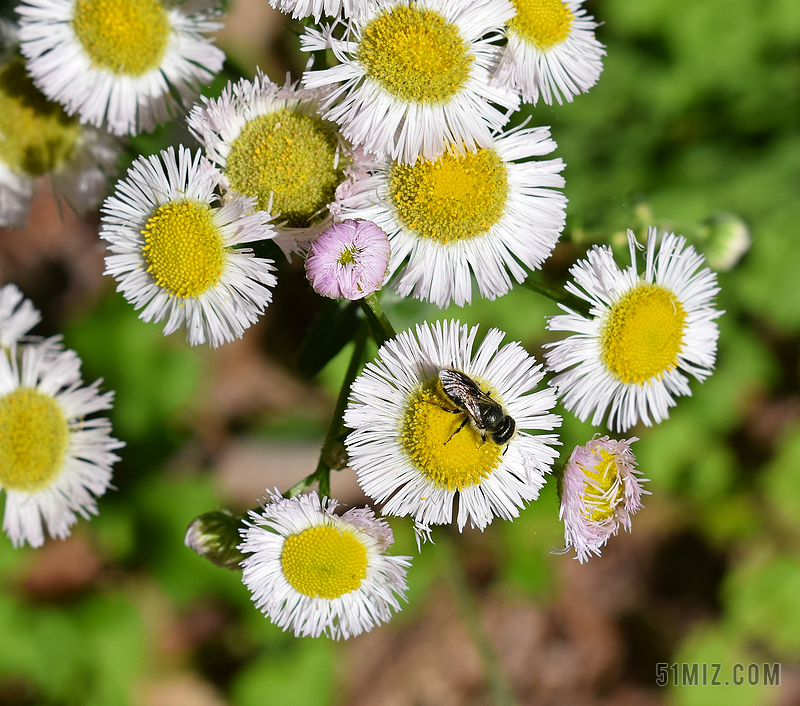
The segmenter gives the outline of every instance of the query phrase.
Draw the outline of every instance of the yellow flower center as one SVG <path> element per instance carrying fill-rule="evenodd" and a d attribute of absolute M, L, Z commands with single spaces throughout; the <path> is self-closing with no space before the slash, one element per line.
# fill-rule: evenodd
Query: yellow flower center
<path fill-rule="evenodd" d="M 517 10 L 517 15 L 509 21 L 508 26 L 509 31 L 513 32 L 542 51 L 546 51 L 563 42 L 569 37 L 574 18 L 572 13 L 563 0 L 512 0 Z"/>
<path fill-rule="evenodd" d="M 345 248 L 340 255 L 337 261 L 342 266 L 356 263 L 355 255 L 357 251 L 355 248 Z"/>
<path fill-rule="evenodd" d="M 439 380 L 435 378 L 411 394 L 403 420 L 401 435 L 401 442 L 417 468 L 438 487 L 460 491 L 473 485 L 479 484 L 499 466 L 503 447 L 489 438 L 484 442 L 482 436 L 468 422 L 461 430 L 455 433 L 465 418 L 466 412 L 453 413 L 448 410 L 456 409 L 442 389 Z"/>
<path fill-rule="evenodd" d="M 150 272 L 157 284 L 172 295 L 184 298 L 197 297 L 215 285 L 221 276 L 225 253 L 219 228 L 213 223 L 211 208 L 208 204 L 183 200 L 167 203 L 157 208 L 146 224 L 142 233 L 145 237 L 145 244 L 142 249 Z"/>
<path fill-rule="evenodd" d="M 616 461 L 613 455 L 601 449 L 593 454 L 600 457 L 598 463 L 592 468 L 582 468 L 588 480 L 584 486 L 583 499 L 586 505 L 586 509 L 583 514 L 587 519 L 598 522 L 606 520 L 613 516 L 617 505 L 622 497 L 624 489 L 622 482 L 618 484 L 616 492 L 611 493 L 618 478 L 618 470 Z"/>
<path fill-rule="evenodd" d="M 76 118 L 68 117 L 58 103 L 48 101 L 32 83 L 21 60 L 14 60 L 0 70 L 0 160 L 14 171 L 36 177 L 56 169 L 72 156 L 81 134 L 81 128 Z"/>
<path fill-rule="evenodd" d="M 281 563 L 284 575 L 291 586 L 304 595 L 332 600 L 359 588 L 367 573 L 367 552 L 365 546 L 352 534 L 335 527 L 325 525 L 310 528 L 286 538 L 281 555 Z"/>
<path fill-rule="evenodd" d="M 603 363 L 613 376 L 625 384 L 642 384 L 654 377 L 658 379 L 667 371 L 676 367 L 685 329 L 686 315 L 684 308 L 672 292 L 656 284 L 641 283 L 625 295 L 611 308 L 600 334 Z"/>
<path fill-rule="evenodd" d="M 503 215 L 508 194 L 508 183 L 506 165 L 494 149 L 481 149 L 464 154 L 447 153 L 433 162 L 420 157 L 414 165 L 397 164 L 391 170 L 389 184 L 391 200 L 405 226 L 421 237 L 428 238 L 442 244 L 478 236 L 487 232 Z"/>
<path fill-rule="evenodd" d="M 47 488 L 62 470 L 69 442 L 69 425 L 61 407 L 53 397 L 32 388 L 20 388 L 0 398 L 0 487 L 27 492 L 34 492 Z"/>
<path fill-rule="evenodd" d="M 258 117 L 248 122 L 231 146 L 225 169 L 234 190 L 257 199 L 260 210 L 268 210 L 272 194 L 272 214 L 279 215 L 293 227 L 307 227 L 317 213 L 334 200 L 336 187 L 344 180 L 344 160 L 337 160 L 337 142 L 333 133 L 321 119 L 282 109 Z"/>
<path fill-rule="evenodd" d="M 83 48 L 95 66 L 106 69 L 117 75 L 139 76 L 159 68 L 167 48 L 171 28 L 167 11 L 159 0 L 75 0 L 73 19 L 73 28 Z"/>
<path fill-rule="evenodd" d="M 388 93 L 403 101 L 432 104 L 445 103 L 462 89 L 468 80 L 474 58 L 468 42 L 463 39 L 458 27 L 433 10 L 401 5 L 382 12 L 366 26 L 356 56 L 365 68 L 367 75 L 379 83 Z"/>

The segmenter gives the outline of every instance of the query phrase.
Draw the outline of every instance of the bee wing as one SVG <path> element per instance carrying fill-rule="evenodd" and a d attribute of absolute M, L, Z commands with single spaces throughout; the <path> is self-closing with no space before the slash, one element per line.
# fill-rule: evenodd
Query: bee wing
<path fill-rule="evenodd" d="M 483 416 L 479 406 L 483 402 L 494 403 L 490 396 L 483 392 L 474 380 L 460 371 L 452 369 L 441 369 L 439 373 L 439 378 L 446 394 L 459 406 L 465 409 L 477 424 L 482 425 Z"/>

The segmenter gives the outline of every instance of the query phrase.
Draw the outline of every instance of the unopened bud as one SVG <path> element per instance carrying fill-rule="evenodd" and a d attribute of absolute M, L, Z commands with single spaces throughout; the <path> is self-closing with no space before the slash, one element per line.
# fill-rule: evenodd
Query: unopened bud
<path fill-rule="evenodd" d="M 198 516 L 190 524 L 185 535 L 185 545 L 218 566 L 233 570 L 240 570 L 240 562 L 245 558 L 237 547 L 242 541 L 238 530 L 243 526 L 241 518 L 235 517 L 228 511 L 214 511 Z"/>
<path fill-rule="evenodd" d="M 711 219 L 707 224 L 708 236 L 702 248 L 709 264 L 714 269 L 720 271 L 728 271 L 732 269 L 749 249 L 752 241 L 749 229 L 743 220 L 737 215 L 730 213 L 723 213 Z"/>

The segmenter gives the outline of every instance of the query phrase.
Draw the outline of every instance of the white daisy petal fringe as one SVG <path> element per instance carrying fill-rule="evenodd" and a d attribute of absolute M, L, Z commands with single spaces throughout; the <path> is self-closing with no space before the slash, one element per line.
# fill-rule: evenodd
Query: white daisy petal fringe
<path fill-rule="evenodd" d="M 257 321 L 271 300 L 271 288 L 277 283 L 272 260 L 254 257 L 251 250 L 237 247 L 242 244 L 271 238 L 274 234 L 265 212 L 254 210 L 254 200 L 238 196 L 213 210 L 213 222 L 220 230 L 225 251 L 221 275 L 214 286 L 195 297 L 178 297 L 159 286 L 149 271 L 143 252 L 145 241 L 142 231 L 149 218 L 158 207 L 166 203 L 186 200 L 212 204 L 219 203 L 215 190 L 221 184 L 222 174 L 198 151 L 193 158 L 189 149 L 181 147 L 176 158 L 173 148 L 156 155 L 139 158 L 129 170 L 127 178 L 118 183 L 116 193 L 104 203 L 100 236 L 109 242 L 105 273 L 118 279 L 118 289 L 137 309 L 142 309 L 141 318 L 146 322 L 166 320 L 164 334 L 168 335 L 184 325 L 187 329 L 187 338 L 192 345 L 207 343 L 215 347 L 242 336 L 244 330 Z"/>
<path fill-rule="evenodd" d="M 331 49 L 341 64 L 333 67 L 304 73 L 303 84 L 308 88 L 331 88 L 322 103 L 326 118 L 339 124 L 346 139 L 381 158 L 389 158 L 411 164 L 421 155 L 428 159 L 435 158 L 453 146 L 457 149 L 490 146 L 492 134 L 502 127 L 520 103 L 513 91 L 503 86 L 491 86 L 491 77 L 500 61 L 499 49 L 494 43 L 505 21 L 514 15 L 513 4 L 504 0 L 421 0 L 412 4 L 415 8 L 432 10 L 442 15 L 446 21 L 457 26 L 474 59 L 467 82 L 453 97 L 439 104 L 410 102 L 398 99 L 367 74 L 366 68 L 357 57 L 359 43 L 366 26 L 381 12 L 409 4 L 408 0 L 388 0 L 381 6 L 376 6 L 362 19 L 356 19 L 348 24 L 349 40 L 334 37 L 335 25 L 324 27 L 322 31 L 307 29 L 301 40 L 301 50 L 311 52 Z"/>
<path fill-rule="evenodd" d="M 209 13 L 186 15 L 175 6 L 166 11 L 170 30 L 167 47 L 158 67 L 137 76 L 115 73 L 106 68 L 95 65 L 85 51 L 73 28 L 74 0 L 25 0 L 19 7 L 21 51 L 27 60 L 27 67 L 35 83 L 47 97 L 62 104 L 69 115 L 78 114 L 81 121 L 120 135 L 152 131 L 156 125 L 166 122 L 183 106 L 172 96 L 173 90 L 184 105 L 194 100 L 202 86 L 207 85 L 221 69 L 226 55 L 201 34 L 220 30 L 223 25 L 209 18 Z"/>
<path fill-rule="evenodd" d="M 87 519 L 98 513 L 96 498 L 102 496 L 111 485 L 111 466 L 120 459 L 113 451 L 125 445 L 111 436 L 110 420 L 103 418 L 85 419 L 87 415 L 111 408 L 114 392 L 99 393 L 100 380 L 81 388 L 80 360 L 73 350 L 57 351 L 47 342 L 23 346 L 19 366 L 14 354 L 0 353 L 0 405 L 4 396 L 21 388 L 32 388 L 42 394 L 51 396 L 61 409 L 69 427 L 69 442 L 60 470 L 46 487 L 29 491 L 5 487 L 6 499 L 3 528 L 16 548 L 26 543 L 34 547 L 44 544 L 44 528 L 52 538 L 63 539 L 70 535 L 70 529 L 80 517 Z"/>
<path fill-rule="evenodd" d="M 334 639 L 348 639 L 389 620 L 394 612 L 399 611 L 407 589 L 405 577 L 410 557 L 388 556 L 383 553 L 393 542 L 392 532 L 385 520 L 377 519 L 370 508 L 352 509 L 340 516 L 334 514 L 338 501 L 324 497 L 320 499 L 315 492 L 284 500 L 276 490 L 265 504 L 261 513 L 250 511 L 246 529 L 240 530 L 244 541 L 238 548 L 248 556 L 242 561 L 243 581 L 250 591 L 257 607 L 283 630 L 291 630 L 296 636 L 311 637 L 326 635 Z M 281 560 L 282 552 L 286 538 L 318 526 L 327 526 L 352 535 L 366 550 L 367 563 L 365 576 L 357 588 L 333 599 L 307 595 L 297 590 L 286 577 Z"/>
<path fill-rule="evenodd" d="M 645 272 L 639 275 L 636 263 L 636 242 L 633 233 L 628 231 L 632 265 L 623 271 L 616 265 L 611 248 L 594 246 L 585 260 L 579 261 L 570 271 L 576 281 L 567 283 L 566 290 L 591 304 L 590 318 L 585 317 L 559 304 L 566 313 L 552 317 L 546 327 L 553 331 L 569 331 L 576 335 L 547 344 L 546 358 L 548 369 L 557 373 L 549 383 L 556 387 L 564 405 L 583 422 L 590 418 L 593 425 L 600 426 L 605 419 L 609 428 L 624 432 L 640 421 L 647 426 L 668 418 L 668 409 L 676 405 L 675 396 L 692 394 L 685 372 L 701 381 L 711 374 L 715 360 L 719 331 L 715 321 L 723 312 L 714 308 L 713 300 L 719 290 L 715 273 L 706 267 L 701 269 L 705 259 L 682 237 L 669 233 L 664 236 L 656 255 L 656 229 L 650 227 L 647 240 Z M 676 365 L 640 384 L 622 382 L 604 365 L 601 344 L 603 330 L 613 305 L 640 283 L 657 284 L 672 293 L 685 311 L 686 319 Z"/>

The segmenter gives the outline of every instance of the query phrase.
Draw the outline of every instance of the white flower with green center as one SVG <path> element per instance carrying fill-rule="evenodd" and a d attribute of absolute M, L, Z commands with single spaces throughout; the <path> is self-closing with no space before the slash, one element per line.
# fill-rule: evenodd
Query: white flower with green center
<path fill-rule="evenodd" d="M 204 147 L 208 156 L 224 174 L 226 188 L 257 199 L 258 208 L 272 214 L 277 234 L 275 241 L 287 253 L 305 250 L 315 236 L 332 224 L 328 206 L 334 200 L 336 188 L 344 181 L 344 169 L 351 163 L 351 150 L 334 125 L 320 117 L 318 92 L 306 90 L 290 85 L 279 87 L 259 71 L 253 82 L 243 79 L 233 86 L 229 83 L 218 99 L 202 98 L 202 105 L 195 105 L 189 116 L 189 127 Z"/>
<path fill-rule="evenodd" d="M 19 341 L 24 336 L 41 320 L 41 314 L 14 284 L 8 284 L 0 288 L 0 347 L 8 349 L 14 347 Z"/>
<path fill-rule="evenodd" d="M 467 523 L 482 530 L 497 516 L 510 521 L 528 501 L 535 500 L 558 453 L 551 447 L 560 443 L 556 434 L 530 434 L 530 430 L 551 431 L 561 425 L 561 417 L 550 413 L 557 400 L 553 388 L 535 391 L 543 376 L 542 368 L 516 341 L 498 348 L 505 334 L 492 328 L 473 355 L 477 329 L 453 321 L 417 326 L 416 335 L 409 329 L 382 346 L 375 362 L 368 364 L 354 383 L 343 421 L 352 431 L 345 440 L 349 459 L 364 493 L 383 505 L 382 514 L 413 517 L 423 535 L 431 525 L 452 523 L 454 500 L 458 497 L 457 525 L 461 531 Z M 514 423 L 513 436 L 498 443 L 494 434 L 481 430 L 470 415 L 445 392 L 439 374 L 447 368 L 467 375 L 486 397 L 501 407 L 504 416 L 510 416 Z"/>
<path fill-rule="evenodd" d="M 605 54 L 605 48 L 595 37 L 594 31 L 598 24 L 582 9 L 583 0 L 512 0 L 518 13 L 506 25 L 508 42 L 494 80 L 497 86 L 508 86 L 519 92 L 525 102 L 536 104 L 540 97 L 548 106 L 555 100 L 561 105 L 562 98 L 569 102 L 580 93 L 585 93 L 596 84 L 603 69 L 602 58 Z"/>
<path fill-rule="evenodd" d="M 723 312 L 714 308 L 713 299 L 719 290 L 715 274 L 708 268 L 701 268 L 705 260 L 683 238 L 670 233 L 665 235 L 656 254 L 656 228 L 649 228 L 647 240 L 645 272 L 639 276 L 636 263 L 636 239 L 630 230 L 628 236 L 632 265 L 623 271 L 616 265 L 611 248 L 595 246 L 588 254 L 588 260 L 578 262 L 570 271 L 576 282 L 566 284 L 567 291 L 591 303 L 591 312 L 588 318 L 559 305 L 568 313 L 552 317 L 548 323 L 549 330 L 574 332 L 578 334 L 550 344 L 546 356 L 548 368 L 558 374 L 551 379 L 566 408 L 584 422 L 591 414 L 593 426 L 601 425 L 608 411 L 607 426 L 623 433 L 640 421 L 649 426 L 668 417 L 668 408 L 675 405 L 674 395 L 692 395 L 686 372 L 702 382 L 714 368 L 719 331 L 715 321 Z"/>
<path fill-rule="evenodd" d="M 209 9 L 189 15 L 181 10 L 183 3 L 164 0 L 24 0 L 19 7 L 21 50 L 28 60 L 27 67 L 36 84 L 47 97 L 62 104 L 69 115 L 78 114 L 80 121 L 100 127 L 105 125 L 110 132 L 120 135 L 152 131 L 157 124 L 168 122 L 179 105 L 173 93 L 185 104 L 193 101 L 201 87 L 209 83 L 222 66 L 225 54 L 200 34 L 218 31 L 222 26 L 215 20 L 217 3 L 210 0 L 192 5 Z"/>
<path fill-rule="evenodd" d="M 177 159 L 172 148 L 157 155 L 137 159 L 103 206 L 100 236 L 109 242 L 105 273 L 118 279 L 118 290 L 138 309 L 143 308 L 140 319 L 157 322 L 166 318 L 165 336 L 185 325 L 191 345 L 207 343 L 215 347 L 241 336 L 246 328 L 255 323 L 271 300 L 271 289 L 276 283 L 273 260 L 254 257 L 251 249 L 239 248 L 240 244 L 273 238 L 274 234 L 266 213 L 254 209 L 254 199 L 239 196 L 220 205 L 215 191 L 222 181 L 222 174 L 198 151 L 193 159 L 189 149 L 180 147 Z"/>
<path fill-rule="evenodd" d="M 316 492 L 284 500 L 276 491 L 260 513 L 249 511 L 250 521 L 241 533 L 244 540 L 238 549 L 249 556 L 242 561 L 243 581 L 250 591 L 257 607 L 278 626 L 299 636 L 319 637 L 324 634 L 334 639 L 348 639 L 389 620 L 401 608 L 399 599 L 405 599 L 406 585 L 405 578 L 411 557 L 385 555 L 385 551 L 394 543 L 392 531 L 384 520 L 376 519 L 370 508 L 354 508 L 339 516 L 333 513 L 339 502 L 333 499 L 319 498 Z"/>
<path fill-rule="evenodd" d="M 323 70 L 305 72 L 303 82 L 307 88 L 333 87 L 322 101 L 325 117 L 339 124 L 347 140 L 380 157 L 413 164 L 420 155 L 428 159 L 436 158 L 453 145 L 469 148 L 492 146 L 492 134 L 503 126 L 520 102 L 511 89 L 489 85 L 499 60 L 500 49 L 493 43 L 504 23 L 514 15 L 513 5 L 505 0 L 388 0 L 381 6 L 374 6 L 365 17 L 351 20 L 344 39 L 334 37 L 335 25 L 319 31 L 307 29 L 300 46 L 305 52 L 331 49 L 342 64 Z"/>
<path fill-rule="evenodd" d="M 391 246 L 390 273 L 395 273 L 394 286 L 401 296 L 411 295 L 444 307 L 454 301 L 459 305 L 471 302 L 473 275 L 482 297 L 493 299 L 511 290 L 512 277 L 521 283 L 528 275 L 522 265 L 535 270 L 550 255 L 564 226 L 566 199 L 557 189 L 564 186 L 561 159 L 536 161 L 529 158 L 548 154 L 556 148 L 547 128 L 520 129 L 493 138 L 490 147 L 464 153 L 453 151 L 431 160 L 420 157 L 413 166 L 390 161 L 363 163 L 339 191 L 335 212 L 342 218 L 360 218 L 373 221 L 388 234 Z"/>
<path fill-rule="evenodd" d="M 584 446 L 576 446 L 567 462 L 561 484 L 561 499 L 559 518 L 564 521 L 566 550 L 573 546 L 580 564 L 587 561 L 593 553 L 599 556 L 609 537 L 617 534 L 620 526 L 631 531 L 631 515 L 643 507 L 641 497 L 649 492 L 643 490 L 640 484 L 648 479 L 636 478 L 642 473 L 636 469 L 637 462 L 629 446 L 639 439 L 617 440 L 597 435 Z"/>
<path fill-rule="evenodd" d="M 98 411 L 112 408 L 113 392 L 98 393 L 99 381 L 83 388 L 80 373 L 80 360 L 73 350 L 57 351 L 50 343 L 23 345 L 19 359 L 14 351 L 0 351 L 0 487 L 6 494 L 3 529 L 16 547 L 27 543 L 38 548 L 44 541 L 43 523 L 51 537 L 63 539 L 70 535 L 70 527 L 76 523 L 79 515 L 87 519 L 98 512 L 95 498 L 103 495 L 111 485 L 111 466 L 119 459 L 112 451 L 125 445 L 110 436 L 111 428 L 108 418 L 85 418 Z"/>
<path fill-rule="evenodd" d="M 80 125 L 77 119 L 66 115 L 59 104 L 47 100 L 31 81 L 20 58 L 14 58 L 0 66 L 0 159 L 0 226 L 24 228 L 27 222 L 36 179 L 42 176 L 48 176 L 56 192 L 78 212 L 84 212 L 98 206 L 108 191 L 108 174 L 114 172 L 120 149 L 113 138 L 91 127 Z"/>

